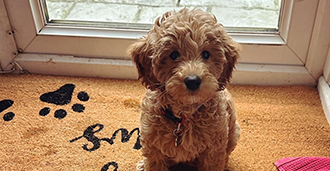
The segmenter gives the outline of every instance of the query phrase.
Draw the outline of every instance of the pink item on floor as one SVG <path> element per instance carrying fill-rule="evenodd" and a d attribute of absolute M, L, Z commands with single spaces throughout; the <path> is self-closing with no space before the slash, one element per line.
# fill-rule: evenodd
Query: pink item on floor
<path fill-rule="evenodd" d="M 292 158 L 285 158 L 281 159 L 275 163 L 275 164 L 279 171 L 330 171 L 330 158 L 320 157 L 294 157 Z"/>

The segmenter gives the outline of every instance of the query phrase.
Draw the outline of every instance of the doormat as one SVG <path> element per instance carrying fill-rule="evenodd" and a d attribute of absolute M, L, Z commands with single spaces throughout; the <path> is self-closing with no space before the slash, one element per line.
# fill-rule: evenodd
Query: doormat
<path fill-rule="evenodd" d="M 0 75 L 0 169 L 5 171 L 18 170 L 95 171 L 133 171 L 136 167 L 136 163 L 143 159 L 140 148 L 139 133 L 140 102 L 146 90 L 138 80 L 120 80 L 32 75 Z M 273 163 L 281 158 L 295 156 L 319 156 L 330 157 L 330 129 L 323 112 L 316 88 L 303 86 L 269 87 L 247 86 L 232 86 L 228 87 L 236 103 L 237 114 L 242 133 L 237 147 L 230 157 L 229 164 L 230 171 L 251 170 L 277 170 Z M 179 165 L 172 170 L 191 170 Z"/>
<path fill-rule="evenodd" d="M 102 79 L 81 79 L 65 77 L 52 77 L 33 75 L 18 76 L 14 75 L 0 76 L 1 83 L 0 102 L 1 125 L 0 129 L 1 133 L 0 142 L 0 170 L 96 170 L 100 171 L 113 170 L 134 170 L 137 161 L 142 159 L 140 149 L 141 147 L 138 136 L 139 117 L 140 113 L 139 104 L 145 89 L 136 81 L 109 81 Z"/>

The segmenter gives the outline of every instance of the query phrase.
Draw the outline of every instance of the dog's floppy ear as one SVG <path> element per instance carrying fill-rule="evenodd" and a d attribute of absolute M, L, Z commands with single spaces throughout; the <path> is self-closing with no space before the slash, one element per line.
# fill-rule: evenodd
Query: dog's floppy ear
<path fill-rule="evenodd" d="M 156 86 L 155 86 L 158 81 L 157 80 L 154 76 L 152 68 L 152 57 L 151 59 L 152 53 L 152 48 L 148 42 L 146 37 L 143 37 L 137 42 L 129 46 L 128 50 L 127 51 L 128 55 L 130 55 L 135 63 L 138 71 L 139 77 L 139 78 L 144 86 L 149 89 L 154 90 L 155 90 Z"/>
<path fill-rule="evenodd" d="M 231 82 L 232 73 L 235 67 L 235 65 L 237 61 L 240 56 L 239 52 L 241 49 L 241 45 L 236 42 L 229 36 L 225 33 L 222 38 L 224 45 L 223 43 L 225 54 L 226 60 L 227 60 L 225 64 L 224 63 L 224 68 L 222 73 L 218 81 L 219 81 L 220 86 L 225 85 Z"/>

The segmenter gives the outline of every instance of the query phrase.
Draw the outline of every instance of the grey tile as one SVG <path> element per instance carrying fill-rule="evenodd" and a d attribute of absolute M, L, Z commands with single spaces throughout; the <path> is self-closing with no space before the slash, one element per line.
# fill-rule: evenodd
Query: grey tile
<path fill-rule="evenodd" d="M 181 0 L 180 4 L 184 6 L 202 6 L 221 7 L 239 8 L 252 9 L 262 9 L 275 10 L 279 9 L 280 5 L 280 0 L 192 0 Z"/>
<path fill-rule="evenodd" d="M 149 6 L 155 7 L 166 6 L 171 6 L 175 5 L 175 1 L 173 0 L 93 0 L 93 2 L 102 3 L 112 3 L 121 4 L 132 5 Z"/>
<path fill-rule="evenodd" d="M 91 3 L 77 3 L 66 19 L 71 20 L 77 20 L 92 21 L 113 22 L 133 22 L 135 15 L 138 11 L 139 10 L 137 5 L 133 5 L 113 4 Z"/>
<path fill-rule="evenodd" d="M 69 14 L 74 4 L 73 2 L 48 2 L 47 0 L 47 8 L 50 20 L 51 19 L 62 20 L 66 18 Z"/>
<path fill-rule="evenodd" d="M 213 9 L 212 7 L 212 12 L 217 18 L 220 23 L 227 27 L 260 27 L 273 28 L 277 28 L 278 24 L 278 19 L 279 13 L 275 11 L 272 10 L 254 9 L 249 10 L 245 9 L 229 8 L 214 7 Z"/>
<path fill-rule="evenodd" d="M 139 21 L 137 22 L 142 23 L 153 24 L 158 17 L 162 16 L 165 12 L 170 11 L 174 11 L 172 10 L 178 11 L 182 9 L 184 7 L 153 7 L 155 8 L 142 7 L 139 16 Z M 206 10 L 206 7 L 202 8 L 200 9 Z M 193 8 L 195 7 L 190 7 Z"/>

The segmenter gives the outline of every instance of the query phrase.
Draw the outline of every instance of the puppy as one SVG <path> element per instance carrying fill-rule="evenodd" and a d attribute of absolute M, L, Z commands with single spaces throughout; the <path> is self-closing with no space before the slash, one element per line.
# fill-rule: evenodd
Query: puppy
<path fill-rule="evenodd" d="M 235 64 L 239 56 L 240 45 L 232 40 L 227 34 L 223 26 L 217 22 L 215 16 L 198 9 L 189 10 L 185 8 L 177 12 L 167 12 L 161 17 L 157 19 L 153 27 L 147 35 L 129 47 L 128 53 L 132 58 L 136 65 L 141 82 L 148 89 L 142 101 L 141 108 L 140 138 L 144 160 L 138 164 L 137 169 L 147 171 L 168 171 L 172 166 L 181 163 L 195 167 L 200 171 L 221 171 L 225 169 L 228 161 L 228 157 L 237 144 L 240 134 L 240 128 L 236 121 L 236 112 L 232 97 L 225 87 L 230 81 Z"/>

